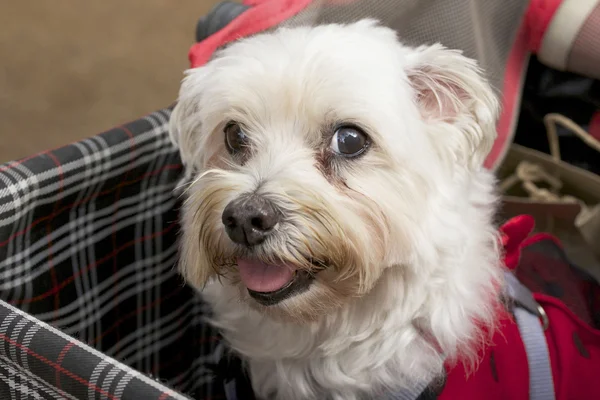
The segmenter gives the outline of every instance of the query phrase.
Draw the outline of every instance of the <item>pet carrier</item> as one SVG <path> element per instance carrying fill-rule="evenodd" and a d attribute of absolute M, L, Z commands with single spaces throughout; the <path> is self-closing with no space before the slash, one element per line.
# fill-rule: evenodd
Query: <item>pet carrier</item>
<path fill-rule="evenodd" d="M 168 139 L 168 122 L 171 110 L 167 108 L 115 129 L 68 146 L 0 165 L 0 399 L 231 399 L 231 382 L 236 382 L 240 400 L 253 397 L 237 359 L 230 356 L 219 336 L 202 318 L 210 312 L 199 295 L 183 283 L 176 270 L 179 199 L 172 193 L 183 172 L 178 153 Z M 398 31 L 402 38 L 413 45 L 438 41 L 480 61 L 503 98 L 504 111 L 498 127 L 500 137 L 486 163 L 492 169 L 499 165 L 512 139 L 528 52 L 537 51 L 540 59 L 558 69 L 568 69 L 593 76 L 599 72 L 589 66 L 600 58 L 595 23 L 600 17 L 597 1 L 585 0 L 543 1 L 509 0 L 502 2 L 491 0 L 377 0 L 248 0 L 241 4 L 224 2 L 197 24 L 198 43 L 189 52 L 193 68 L 204 64 L 218 48 L 235 39 L 279 26 L 349 21 L 365 17 L 377 18 Z M 508 230 L 505 243 L 510 263 L 520 262 L 517 275 L 529 288 L 559 298 L 582 320 L 592 326 L 600 322 L 599 290 L 593 278 L 571 265 L 553 238 L 543 235 L 523 242 L 528 232 Z M 578 343 L 583 355 L 591 353 L 584 343 Z"/>

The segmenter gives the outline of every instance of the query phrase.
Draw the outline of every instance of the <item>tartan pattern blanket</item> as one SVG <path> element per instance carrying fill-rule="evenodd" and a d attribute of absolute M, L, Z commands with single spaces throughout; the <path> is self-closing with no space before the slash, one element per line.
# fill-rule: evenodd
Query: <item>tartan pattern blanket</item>
<path fill-rule="evenodd" d="M 182 170 L 178 154 L 168 139 L 169 108 L 83 141 L 0 166 L 0 399 L 184 399 L 185 395 L 198 399 L 215 399 L 220 395 L 212 390 L 210 365 L 219 362 L 218 336 L 201 320 L 207 311 L 199 296 L 183 283 L 176 270 L 178 223 L 178 199 L 173 194 Z"/>

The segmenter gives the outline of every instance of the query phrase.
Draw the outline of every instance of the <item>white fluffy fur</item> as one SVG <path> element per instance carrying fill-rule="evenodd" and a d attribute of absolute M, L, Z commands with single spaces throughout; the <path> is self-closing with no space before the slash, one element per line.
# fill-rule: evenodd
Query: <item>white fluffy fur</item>
<path fill-rule="evenodd" d="M 221 328 L 229 344 L 247 360 L 252 383 L 259 398 L 288 400 L 377 398 L 382 391 L 394 391 L 441 374 L 445 360 L 476 362 L 476 350 L 493 324 L 501 271 L 495 228 L 492 223 L 496 200 L 492 175 L 481 166 L 493 142 L 498 105 L 493 93 L 473 61 L 439 45 L 411 49 L 399 43 L 394 32 L 367 20 L 352 24 L 285 29 L 241 40 L 224 49 L 206 66 L 188 71 L 172 118 L 171 133 L 186 166 L 188 184 L 183 215 L 181 271 L 191 284 L 199 288 L 215 311 L 214 324 Z M 281 306 L 277 315 L 253 305 L 241 289 L 233 268 L 216 280 L 211 263 L 217 250 L 223 256 L 235 251 L 219 222 L 225 205 L 238 194 L 255 190 L 269 196 L 291 215 L 289 224 L 281 230 L 281 240 L 267 244 L 270 251 L 285 255 L 297 248 L 316 254 L 339 251 L 352 266 L 335 277 L 320 273 L 314 288 Z M 374 143 L 362 158 L 336 166 L 327 178 L 318 166 L 319 145 L 332 123 L 350 120 L 365 128 Z M 230 119 L 243 123 L 256 146 L 251 160 L 239 166 L 225 152 L 222 128 Z M 349 294 L 339 294 L 336 289 L 349 282 Z M 320 210 L 321 218 L 307 215 L 306 210 Z"/>

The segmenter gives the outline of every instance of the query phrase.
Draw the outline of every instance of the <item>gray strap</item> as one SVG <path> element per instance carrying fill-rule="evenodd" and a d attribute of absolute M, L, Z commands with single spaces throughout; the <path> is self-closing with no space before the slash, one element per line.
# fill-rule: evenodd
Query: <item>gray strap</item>
<path fill-rule="evenodd" d="M 390 395 L 386 400 L 416 400 L 426 389 L 431 383 L 431 381 L 423 381 L 414 385 L 410 388 L 404 388 L 401 390 Z"/>
<path fill-rule="evenodd" d="M 530 385 L 529 394 L 530 400 L 555 400 L 554 387 L 549 352 L 544 332 L 549 320 L 541 307 L 535 300 L 531 292 L 511 273 L 506 273 L 507 293 L 511 299 L 515 301 L 514 314 L 526 352 L 529 368 Z"/>

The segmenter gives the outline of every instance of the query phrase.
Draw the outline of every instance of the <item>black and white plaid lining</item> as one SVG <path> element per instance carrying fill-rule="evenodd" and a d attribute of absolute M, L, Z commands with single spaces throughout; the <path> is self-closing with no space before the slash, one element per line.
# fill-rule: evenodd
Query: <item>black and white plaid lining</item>
<path fill-rule="evenodd" d="M 167 129 L 170 110 L 162 110 L 121 127 L 68 146 L 0 166 L 0 342 L 0 399 L 184 399 L 185 395 L 197 399 L 220 399 L 223 395 L 220 385 L 212 385 L 210 365 L 218 362 L 218 336 L 202 320 L 206 307 L 192 289 L 184 285 L 176 270 L 178 219 L 178 199 L 172 194 L 182 172 L 179 156 L 169 141 Z"/>

